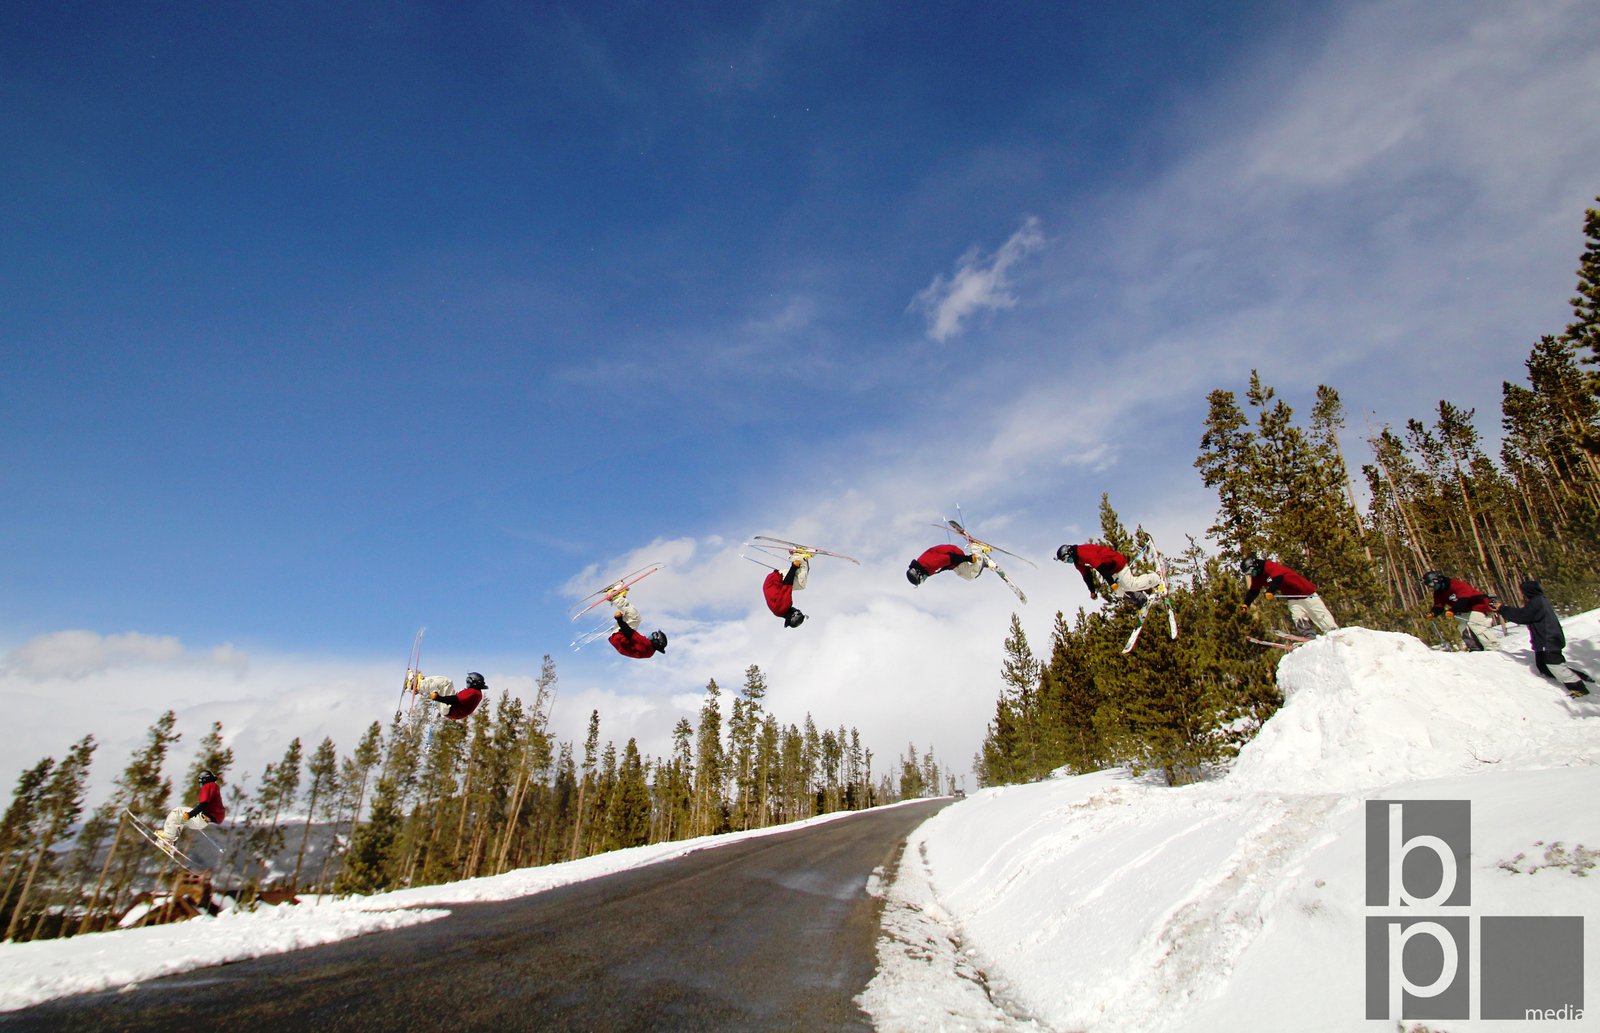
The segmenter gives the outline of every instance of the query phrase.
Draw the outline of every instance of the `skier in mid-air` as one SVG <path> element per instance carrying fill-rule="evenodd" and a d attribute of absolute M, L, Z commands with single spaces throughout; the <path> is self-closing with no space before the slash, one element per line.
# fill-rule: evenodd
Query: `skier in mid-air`
<path fill-rule="evenodd" d="M 993 566 L 993 561 L 981 551 L 969 555 L 956 545 L 944 544 L 934 546 L 926 550 L 909 564 L 906 574 L 908 581 L 914 586 L 918 586 L 927 578 L 942 571 L 951 570 L 966 580 L 974 580 L 987 568 Z"/>
<path fill-rule="evenodd" d="M 1247 555 L 1240 561 L 1240 569 L 1250 580 L 1240 612 L 1246 612 L 1258 596 L 1263 594 L 1269 599 L 1276 597 L 1286 602 L 1297 631 L 1304 636 L 1336 630 L 1338 625 L 1318 594 L 1317 587 L 1296 571 L 1276 562 L 1254 555 Z"/>
<path fill-rule="evenodd" d="M 1521 607 L 1500 606 L 1497 611 L 1504 619 L 1528 626 L 1537 670 L 1543 675 L 1557 680 L 1574 699 L 1590 695 L 1585 683 L 1593 680 L 1588 674 L 1567 662 L 1564 655 L 1566 640 L 1561 623 L 1538 581 L 1530 578 L 1522 581 L 1520 586 L 1527 604 Z"/>
<path fill-rule="evenodd" d="M 767 574 L 763 583 L 763 592 L 767 606 L 772 613 L 783 620 L 786 628 L 796 628 L 806 619 L 806 615 L 793 605 L 793 593 L 806 587 L 809 574 L 809 559 L 802 550 L 791 550 L 789 569 L 785 572 L 774 569 Z"/>
<path fill-rule="evenodd" d="M 667 646 L 667 636 L 659 629 L 646 637 L 638 631 L 642 618 L 636 607 L 629 601 L 624 593 L 613 600 L 616 607 L 614 616 L 619 628 L 609 636 L 608 641 L 619 654 L 630 658 L 647 659 L 659 652 L 664 652 Z"/>
<path fill-rule="evenodd" d="M 445 678 L 444 692 L 436 688 L 428 692 L 428 698 L 441 706 L 443 718 L 451 720 L 463 720 L 472 714 L 480 703 L 487 688 L 484 676 L 477 672 L 470 672 L 466 677 L 466 687 L 458 693 L 451 692 L 453 685 Z M 425 682 L 433 679 L 424 679 Z"/>
<path fill-rule="evenodd" d="M 1495 613 L 1495 602 L 1485 593 L 1470 584 L 1439 571 L 1428 571 L 1421 578 L 1423 585 L 1433 593 L 1432 609 L 1426 617 L 1452 616 L 1461 624 L 1463 640 L 1470 651 L 1495 651 L 1500 649 L 1500 642 L 1491 633 L 1490 614 Z"/>
<path fill-rule="evenodd" d="M 1160 574 L 1153 572 L 1137 576 L 1129 569 L 1127 556 L 1107 546 L 1088 543 L 1076 545 L 1061 545 L 1056 554 L 1057 561 L 1072 563 L 1081 575 L 1092 599 L 1103 593 L 1112 598 L 1126 598 L 1141 606 L 1148 601 L 1148 593 L 1161 585 Z M 1104 581 L 1103 590 L 1096 582 L 1096 573 Z"/>
<path fill-rule="evenodd" d="M 222 822 L 226 813 L 217 779 L 210 770 L 202 770 L 198 777 L 199 786 L 197 802 L 193 808 L 177 807 L 168 812 L 164 826 L 156 835 L 170 848 L 176 849 L 178 841 L 184 829 L 202 830 L 209 825 Z"/>

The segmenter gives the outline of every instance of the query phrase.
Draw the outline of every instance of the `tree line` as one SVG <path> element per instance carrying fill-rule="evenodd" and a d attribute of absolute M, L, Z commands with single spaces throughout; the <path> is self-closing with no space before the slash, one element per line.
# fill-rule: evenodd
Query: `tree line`
<path fill-rule="evenodd" d="M 1207 529 L 1208 547 L 1193 539 L 1172 564 L 1172 605 L 1183 633 L 1177 641 L 1147 633 L 1131 655 L 1121 654 L 1134 606 L 1125 602 L 1055 620 L 1048 658 L 1035 657 L 1016 618 L 1004 643 L 1000 694 L 974 765 L 981 785 L 1035 780 L 1063 767 L 1077 774 L 1117 764 L 1159 771 L 1171 785 L 1189 781 L 1238 750 L 1281 702 L 1273 678 L 1279 651 L 1252 644 L 1280 614 L 1268 606 L 1240 613 L 1245 583 L 1236 563 L 1250 553 L 1272 558 L 1308 576 L 1340 623 L 1409 633 L 1449 649 L 1449 634 L 1422 618 L 1432 600 L 1419 581 L 1426 570 L 1443 570 L 1511 603 L 1523 578 L 1538 578 L 1559 610 L 1569 613 L 1600 606 L 1600 210 L 1588 209 L 1571 324 L 1534 342 L 1525 361 L 1526 383 L 1503 383 L 1498 456 L 1488 453 L 1472 410 L 1442 399 L 1427 419 L 1365 429 L 1371 461 L 1352 471 L 1339 443 L 1347 418 L 1337 390 L 1320 385 L 1306 421 L 1252 371 L 1241 403 L 1232 390 L 1211 391 L 1195 467 L 1219 500 L 1215 522 Z M 1132 557 L 1146 538 L 1141 528 L 1129 533 L 1105 497 L 1101 500 L 1101 541 Z"/>
<path fill-rule="evenodd" d="M 225 786 L 228 821 L 186 841 L 196 855 L 216 858 L 217 883 L 245 903 L 265 892 L 367 893 L 494 874 L 633 846 L 767 827 L 840 810 L 857 810 L 950 789 L 955 778 L 914 745 L 880 772 L 856 728 L 819 729 L 808 713 L 801 724 L 784 723 L 766 708 L 767 676 L 753 664 L 732 699 L 711 679 L 695 720 L 678 720 L 667 757 L 646 757 L 631 737 L 622 748 L 601 739 L 599 711 L 592 711 L 582 744 L 556 739 L 548 726 L 558 681 L 555 663 L 545 656 L 531 702 L 506 692 L 462 722 L 428 718 L 426 705 L 371 725 L 348 755 L 326 738 L 307 756 L 299 737 L 256 777 L 229 777 L 235 760 L 218 722 L 202 738 L 176 799 L 191 804 L 200 771 L 209 769 Z M 9 941 L 66 936 L 108 928 L 141 892 L 159 889 L 172 866 L 130 827 L 124 812 L 157 819 L 174 803 L 173 781 L 164 773 L 171 748 L 181 737 L 171 710 L 152 724 L 103 803 L 83 817 L 94 738 L 85 736 L 60 762 L 48 757 L 21 773 L 0 826 L 0 917 Z"/>

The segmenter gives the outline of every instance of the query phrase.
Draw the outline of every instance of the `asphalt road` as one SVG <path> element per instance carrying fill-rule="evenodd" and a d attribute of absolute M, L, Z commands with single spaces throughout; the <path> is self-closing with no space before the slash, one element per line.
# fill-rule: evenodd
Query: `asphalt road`
<path fill-rule="evenodd" d="M 863 813 L 814 827 L 744 841 L 508 902 L 452 906 L 451 916 L 422 925 L 143 983 L 135 991 L 83 995 L 0 1016 L 0 1030 L 116 1031 L 205 1029 L 237 1033 L 523 1030 L 556 1031 L 871 1030 L 870 1021 L 852 1002 L 874 973 L 879 906 L 866 892 L 867 877 L 876 867 L 893 865 L 909 832 L 948 801 L 929 802 Z"/>

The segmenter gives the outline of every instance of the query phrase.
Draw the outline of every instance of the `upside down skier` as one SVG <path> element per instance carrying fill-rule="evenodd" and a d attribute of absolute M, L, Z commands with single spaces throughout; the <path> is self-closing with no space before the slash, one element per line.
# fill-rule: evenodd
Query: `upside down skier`
<path fill-rule="evenodd" d="M 1498 651 L 1501 643 L 1491 633 L 1490 614 L 1495 613 L 1495 601 L 1485 593 L 1468 583 L 1439 571 L 1428 571 L 1421 578 L 1423 585 L 1433 592 L 1432 608 L 1426 616 L 1431 619 L 1442 615 L 1454 617 L 1461 626 L 1463 639 L 1469 651 Z"/>
<path fill-rule="evenodd" d="M 217 779 L 210 770 L 202 770 L 198 777 L 199 788 L 197 802 L 193 808 L 177 807 L 168 812 L 163 828 L 157 832 L 157 837 L 165 842 L 167 847 L 176 849 L 179 838 L 185 829 L 202 830 L 210 824 L 223 822 L 226 813 Z"/>
<path fill-rule="evenodd" d="M 1560 620 L 1536 579 L 1522 580 L 1520 587 L 1527 604 L 1521 607 L 1500 606 L 1497 611 L 1504 619 L 1528 626 L 1536 667 L 1541 674 L 1557 680 L 1574 699 L 1590 695 L 1585 683 L 1593 680 L 1587 673 L 1568 663 L 1564 655 L 1566 639 Z"/>
<path fill-rule="evenodd" d="M 1296 571 L 1274 561 L 1255 555 L 1247 555 L 1240 561 L 1240 571 L 1251 578 L 1239 612 L 1246 612 L 1259 594 L 1268 599 L 1278 597 L 1286 602 L 1297 631 L 1303 635 L 1332 632 L 1339 626 L 1318 594 L 1317 586 Z"/>
<path fill-rule="evenodd" d="M 656 630 L 647 637 L 640 633 L 638 629 L 643 618 L 624 592 L 613 599 L 616 607 L 614 616 L 619 628 L 609 636 L 608 641 L 619 654 L 631 658 L 646 659 L 666 650 L 668 640 L 663 631 Z"/>
<path fill-rule="evenodd" d="M 986 569 L 994 566 L 993 561 L 980 550 L 968 554 L 955 545 L 943 544 L 931 547 L 909 563 L 906 574 L 908 581 L 914 586 L 918 586 L 930 576 L 948 570 L 953 571 L 966 580 L 974 580 Z"/>
<path fill-rule="evenodd" d="M 791 550 L 788 571 L 771 570 L 766 576 L 763 583 L 764 598 L 769 609 L 774 615 L 782 619 L 786 628 L 796 628 L 806 619 L 806 615 L 793 605 L 793 594 L 807 587 L 809 572 L 809 559 L 803 550 Z"/>
<path fill-rule="evenodd" d="M 434 683 L 427 696 L 430 700 L 440 705 L 442 716 L 450 720 L 464 720 L 475 711 L 488 687 L 482 674 L 477 672 L 470 672 L 466 677 L 466 687 L 458 693 L 452 692 L 453 684 L 447 679 L 437 679 L 444 682 L 442 687 L 437 685 L 435 678 L 423 679 L 421 684 Z"/>
<path fill-rule="evenodd" d="M 1086 543 L 1077 545 L 1065 544 L 1059 547 L 1056 556 L 1058 561 L 1072 563 L 1081 575 L 1092 599 L 1103 593 L 1110 598 L 1126 598 L 1141 606 L 1148 601 L 1150 592 L 1161 585 L 1160 574 L 1153 572 L 1137 576 L 1129 569 L 1127 556 L 1107 546 Z M 1097 585 L 1096 574 L 1104 583 L 1104 587 Z"/>

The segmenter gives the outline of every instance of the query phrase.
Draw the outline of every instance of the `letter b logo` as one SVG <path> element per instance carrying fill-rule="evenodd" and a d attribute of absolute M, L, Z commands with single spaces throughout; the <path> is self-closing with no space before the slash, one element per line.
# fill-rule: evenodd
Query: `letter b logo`
<path fill-rule="evenodd" d="M 1366 823 L 1366 906 L 1378 908 L 1414 908 L 1465 907 L 1471 904 L 1470 831 L 1470 801 L 1411 801 L 1367 800 Z"/>

